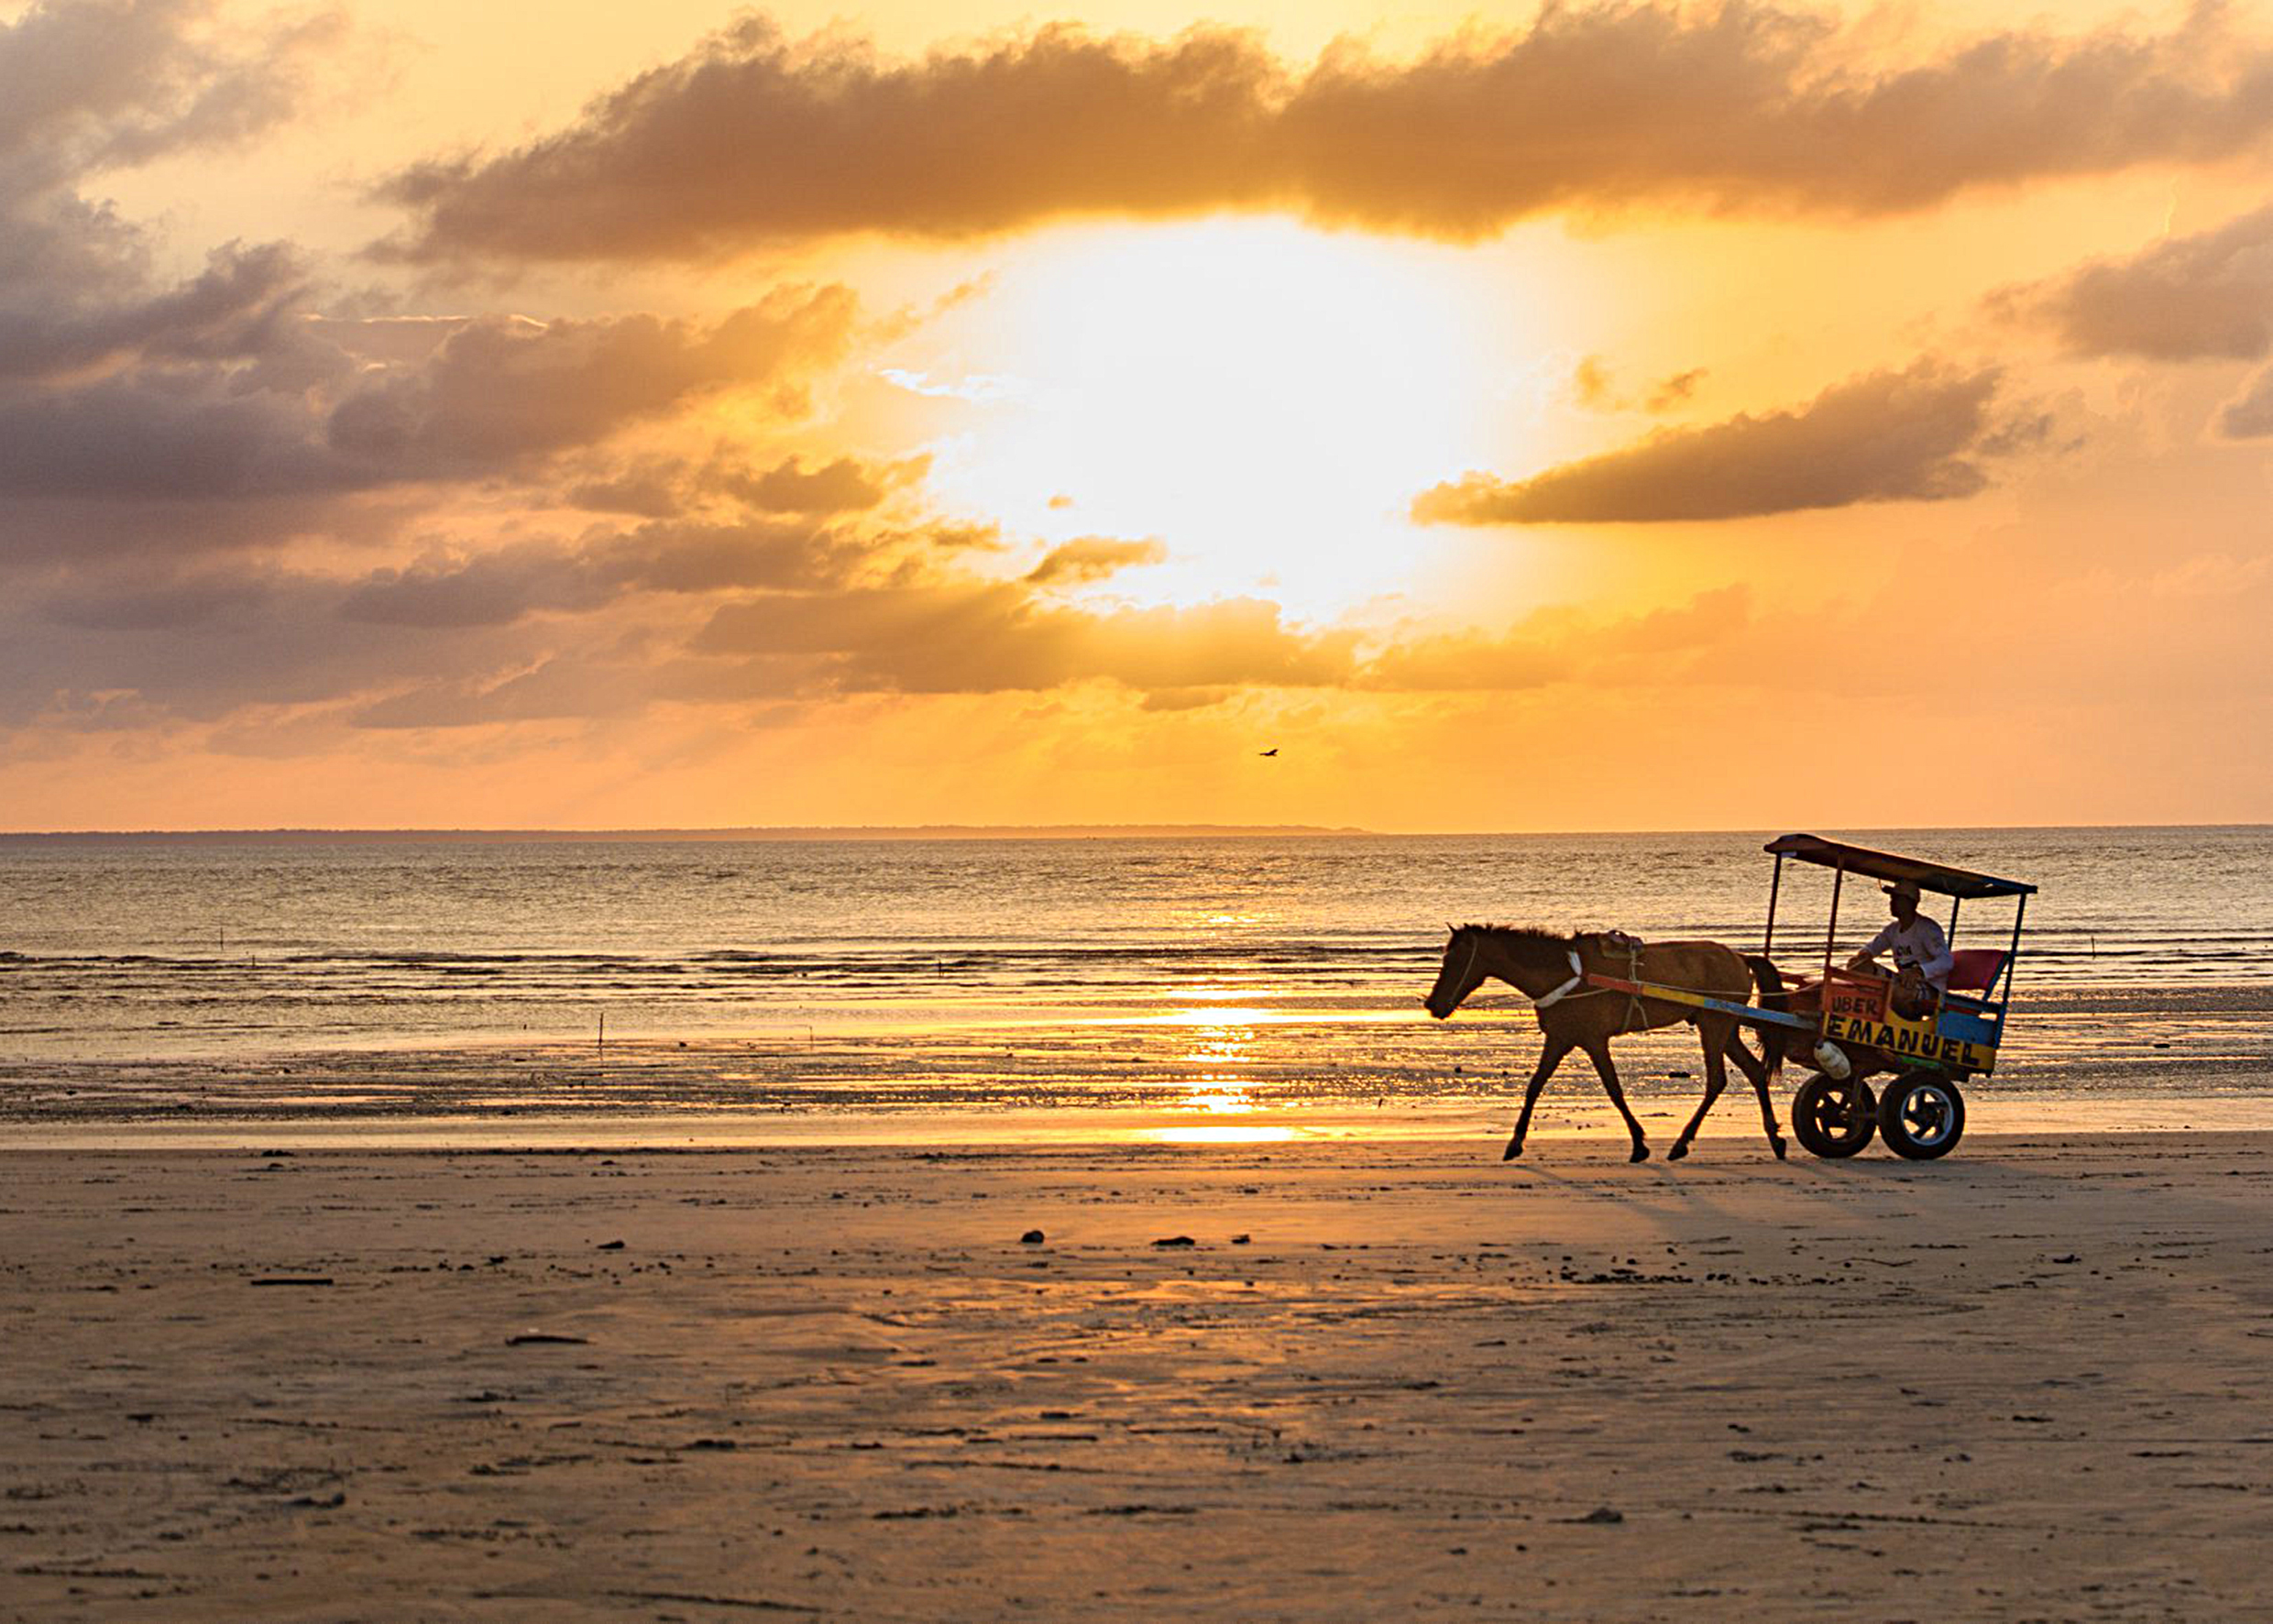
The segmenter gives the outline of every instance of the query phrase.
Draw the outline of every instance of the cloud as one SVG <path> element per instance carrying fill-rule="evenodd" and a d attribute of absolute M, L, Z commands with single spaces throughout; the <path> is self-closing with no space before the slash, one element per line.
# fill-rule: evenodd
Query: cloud
<path fill-rule="evenodd" d="M 467 680 L 423 684 L 358 707 L 348 720 L 357 728 L 378 730 L 455 728 L 545 720 L 587 721 L 641 714 L 654 701 L 653 672 L 635 662 L 571 655 L 548 658 L 531 668 L 495 681 Z"/>
<path fill-rule="evenodd" d="M 1024 579 L 1034 586 L 1081 586 L 1099 581 L 1126 567 L 1160 563 L 1169 555 L 1165 544 L 1155 538 L 1131 541 L 1093 536 L 1078 538 L 1053 548 Z"/>
<path fill-rule="evenodd" d="M 526 668 L 544 649 L 531 628 L 425 629 L 354 621 L 340 616 L 342 583 L 257 562 L 235 560 L 168 575 L 139 567 L 85 572 L 0 610 L 0 719 L 20 723 L 43 715 L 70 715 L 99 698 L 130 699 L 135 713 L 151 719 L 209 722 L 253 709 L 330 704 L 418 680 L 466 680 L 486 673 Z"/>
<path fill-rule="evenodd" d="M 2273 350 L 2273 206 L 2238 217 L 2210 232 L 2163 240 L 2126 258 L 2097 261 L 2044 283 L 2002 291 L 1991 299 L 1991 308 L 2007 318 L 2045 326 L 2071 355 L 2128 357 L 2162 361 L 2257 359 Z"/>
<path fill-rule="evenodd" d="M 2273 49 L 2235 39 L 2216 7 L 2201 6 L 2175 31 L 1990 34 L 1908 62 L 1866 63 L 1867 45 L 1829 13 L 1735 0 L 1707 7 L 1605 0 L 1546 7 L 1528 29 L 1495 38 L 1467 30 L 1404 62 L 1384 62 L 1345 42 L 1304 70 L 1279 60 L 1252 35 L 1202 26 L 1167 41 L 1094 38 L 1067 26 L 899 62 L 835 36 L 796 45 L 771 22 L 747 19 L 594 103 L 571 126 L 508 152 L 438 159 L 396 175 L 383 192 L 412 217 L 378 253 L 409 261 L 702 258 L 788 239 L 869 232 L 950 239 L 1090 214 L 1151 217 L 1279 209 L 1329 225 L 1471 241 L 1542 212 L 1657 205 L 1724 214 L 1876 214 L 1927 207 L 1970 188 L 2117 170 L 2147 161 L 2208 162 L 2252 150 L 2273 127 Z"/>
<path fill-rule="evenodd" d="M 165 361 L 252 359 L 276 347 L 279 325 L 305 294 L 305 270 L 297 255 L 281 244 L 248 247 L 234 243 L 214 252 L 202 275 L 148 296 L 101 302 L 75 302 L 68 296 L 36 302 L 20 285 L 0 305 L 0 379 L 42 379 L 86 373 L 134 357 Z"/>
<path fill-rule="evenodd" d="M 356 323 L 308 320 L 295 309 L 303 293 L 270 270 L 256 276 L 230 258 L 181 297 L 140 306 L 135 358 L 86 379 L 0 379 L 0 498 L 236 501 L 364 490 L 409 481 L 468 480 L 533 472 L 545 459 L 731 391 L 754 392 L 776 414 L 802 411 L 807 380 L 838 362 L 852 339 L 856 302 L 843 288 L 785 289 L 709 324 L 639 315 L 545 324 L 511 316 L 418 325 L 405 344 L 401 323 L 378 322 L 367 346 Z M 121 347 L 113 338 L 82 346 L 85 358 Z M 257 301 L 222 293 L 254 284 L 268 291 Z M 886 477 L 914 477 L 895 464 Z M 150 314 L 173 310 L 170 324 Z"/>
<path fill-rule="evenodd" d="M 1258 689 L 1425 693 L 1521 689 L 1570 680 L 1662 680 L 1708 657 L 1750 623 L 1749 594 L 1739 586 L 1623 620 L 1543 609 L 1505 631 L 1381 637 L 1290 623 L 1277 605 L 1246 598 L 1185 606 L 1085 608 L 1052 600 L 1030 582 L 906 570 L 906 532 L 853 534 L 769 521 L 739 529 L 658 523 L 565 542 L 517 543 L 339 577 L 241 555 L 161 573 L 131 564 L 73 570 L 0 608 L 0 723 L 75 732 L 210 724 L 250 726 L 271 752 L 333 749 L 343 729 L 404 730 L 610 720 L 664 708 L 732 710 L 868 696 L 1035 694 L 1109 684 L 1157 712 L 1206 708 Z"/>
<path fill-rule="evenodd" d="M 1591 411 L 1607 411 L 1620 409 L 1620 404 L 1608 364 L 1600 356 L 1588 355 L 1580 358 L 1575 367 L 1567 387 L 1570 397 L 1578 405 Z"/>
<path fill-rule="evenodd" d="M 1668 412 L 1688 402 L 1707 373 L 1706 368 L 1697 368 L 1668 376 L 1653 386 L 1642 403 L 1643 410 L 1654 415 Z"/>
<path fill-rule="evenodd" d="M 272 584 L 261 575 L 210 571 L 152 578 L 137 574 L 128 577 L 74 577 L 40 598 L 36 608 L 40 619 L 56 625 L 99 631 L 155 631 L 209 626 L 228 619 L 242 622 L 269 608 Z"/>
<path fill-rule="evenodd" d="M 564 470 L 563 498 L 572 505 L 592 511 L 665 518 L 730 505 L 737 511 L 840 518 L 874 511 L 899 491 L 920 484 L 933 462 L 928 454 L 884 461 L 844 455 L 812 468 L 794 455 L 762 469 L 725 449 L 706 459 L 652 455 L 619 459 L 601 455 Z"/>
<path fill-rule="evenodd" d="M 1639 410 L 1651 415 L 1664 415 L 1689 403 L 1708 371 L 1701 367 L 1664 377 L 1638 399 L 1621 394 L 1609 366 L 1602 357 L 1591 355 L 1582 357 L 1575 367 L 1565 390 L 1572 401 L 1586 410 L 1607 413 Z"/>
<path fill-rule="evenodd" d="M 0 27 L 0 565 L 131 548 L 163 554 L 324 531 L 327 499 L 338 531 L 355 528 L 358 494 L 413 483 L 532 478 L 547 459 L 732 392 L 779 416 L 803 411 L 809 381 L 840 359 L 854 335 L 855 301 L 841 288 L 784 288 L 715 322 L 634 314 L 548 323 L 511 316 L 323 316 L 313 266 L 290 245 L 228 243 L 186 278 L 157 276 L 159 244 L 85 191 L 93 178 L 126 165 L 242 142 L 288 116 L 346 33 L 336 11 L 239 27 L 212 0 L 80 0 L 33 5 Z"/>
<path fill-rule="evenodd" d="M 270 394 L 236 394 L 219 368 L 149 368 L 71 390 L 0 390 L 0 497 L 89 499 L 99 501 L 257 498 L 345 488 L 355 481 L 313 436 L 305 410 L 298 401 Z"/>
<path fill-rule="evenodd" d="M 542 324 L 509 316 L 470 320 L 445 337 L 426 362 L 347 396 L 332 412 L 325 432 L 330 447 L 352 461 L 397 476 L 477 473 L 598 440 L 630 423 L 661 415 L 705 394 L 787 381 L 840 359 L 850 343 L 856 307 L 849 290 L 782 289 L 708 326 L 645 315 Z"/>
<path fill-rule="evenodd" d="M 763 511 L 837 515 L 876 508 L 894 488 L 918 480 L 928 471 L 931 459 L 927 455 L 873 465 L 845 455 L 809 471 L 793 455 L 761 475 L 722 470 L 715 477 L 716 486 Z"/>
<path fill-rule="evenodd" d="M 923 693 L 1041 690 L 1089 680 L 1113 680 L 1145 691 L 1231 686 L 1314 686 L 1342 683 L 1354 668 L 1356 639 L 1350 632 L 1305 632 L 1282 623 L 1277 605 L 1252 599 L 1095 613 L 1039 606 L 1019 584 L 964 581 L 936 586 L 773 597 L 720 606 L 693 646 L 714 654 L 826 656 L 837 690 Z"/>
<path fill-rule="evenodd" d="M 313 62 L 336 49 L 347 32 L 343 14 L 334 7 L 236 29 L 216 21 L 210 0 L 37 0 L 12 22 L 0 23 L 0 168 L 19 180 L 27 170 L 47 181 L 61 173 L 143 163 L 172 152 L 242 142 L 285 118 L 301 97 Z"/>
<path fill-rule="evenodd" d="M 715 526 L 654 523 L 626 532 L 604 534 L 579 543 L 524 543 L 462 554 L 438 554 L 407 567 L 377 571 L 348 590 L 338 611 L 347 620 L 431 628 L 505 625 L 540 612 L 590 613 L 632 593 L 709 594 L 732 589 L 816 587 L 840 579 L 858 553 L 851 544 L 806 526 Z"/>
<path fill-rule="evenodd" d="M 202 272 L 171 284 L 152 277 L 153 246 L 143 233 L 79 190 L 88 174 L 180 153 L 240 143 L 290 115 L 310 67 L 344 37 L 336 13 L 239 30 L 224 26 L 204 0 L 77 0 L 68 5 L 36 4 L 0 27 L 0 495 L 50 497 L 93 494 L 144 499 L 173 492 L 207 496 L 257 485 L 271 492 L 302 491 L 324 478 L 280 400 L 258 396 L 284 362 L 305 382 L 304 336 L 293 324 L 308 276 L 300 256 L 286 246 L 230 244 L 214 251 Z"/>
<path fill-rule="evenodd" d="M 2221 409 L 2218 419 L 2220 435 L 2229 439 L 2251 439 L 2273 436 L 2273 368 L 2259 371 L 2246 385 L 2242 394 Z"/>
<path fill-rule="evenodd" d="M 1997 418 L 1991 411 L 2001 376 L 1995 368 L 1962 371 L 1923 361 L 1904 371 L 1871 374 L 1830 388 L 1804 408 L 1756 417 L 1745 414 L 1708 426 L 1659 432 L 1631 446 L 1511 481 L 1476 472 L 1422 493 L 1411 506 L 1418 521 L 1473 525 L 1716 521 L 1880 501 L 1958 499 L 1976 493 L 1988 484 L 1978 459 L 2023 446 L 2043 431 L 2040 420 Z"/>
<path fill-rule="evenodd" d="M 1605 675 L 1663 681 L 1675 676 L 1671 662 L 1716 649 L 1745 632 L 1752 621 L 1750 589 L 1740 584 L 1700 592 L 1685 603 L 1609 620 L 1586 618 L 1562 607 L 1540 610 L 1503 633 L 1468 631 L 1416 637 L 1390 643 L 1365 668 L 1363 685 L 1382 690 L 1507 692 Z"/>
<path fill-rule="evenodd" d="M 288 308 L 305 273 L 284 247 L 230 245 L 214 252 L 204 273 L 171 288 L 151 285 L 144 234 L 79 191 L 89 173 L 245 141 L 290 115 L 313 64 L 345 38 L 345 25 L 335 11 L 236 31 L 217 24 L 206 0 L 74 0 L 70 4 L 36 4 L 0 28 L 0 381 L 87 372 L 140 354 L 168 358 L 240 359 L 260 347 L 264 329 Z"/>

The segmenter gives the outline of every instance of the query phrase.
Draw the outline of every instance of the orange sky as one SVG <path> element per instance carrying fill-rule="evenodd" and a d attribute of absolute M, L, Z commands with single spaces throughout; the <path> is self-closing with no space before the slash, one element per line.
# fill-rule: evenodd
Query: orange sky
<path fill-rule="evenodd" d="M 2244 821 L 2273 818 L 2273 16 L 2266 8 L 1941 7 L 1601 5 L 1407 12 L 1385 27 L 1356 6 L 819 7 L 570 6 L 75 0 L 1 9 L 0 127 L 0 828 L 1259 822 L 1444 829 Z"/>

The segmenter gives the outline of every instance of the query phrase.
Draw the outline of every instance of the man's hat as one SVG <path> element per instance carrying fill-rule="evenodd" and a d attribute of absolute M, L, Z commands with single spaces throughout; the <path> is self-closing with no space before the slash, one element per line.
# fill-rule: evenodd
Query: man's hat
<path fill-rule="evenodd" d="M 1906 897 L 1915 904 L 1921 899 L 1921 888 L 1916 881 L 1905 879 L 1881 887 L 1889 896 Z"/>

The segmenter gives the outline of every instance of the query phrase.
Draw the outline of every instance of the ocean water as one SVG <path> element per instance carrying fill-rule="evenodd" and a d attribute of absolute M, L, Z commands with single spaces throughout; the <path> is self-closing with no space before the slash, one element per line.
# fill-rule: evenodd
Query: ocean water
<path fill-rule="evenodd" d="M 1536 1058 L 1536 1034 L 1519 997 L 1496 986 L 1443 1025 L 1420 1011 L 1451 922 L 1488 921 L 1711 938 L 1759 949 L 1771 865 L 1759 833 L 1652 835 L 782 841 L 387 840 L 364 843 L 0 839 L 0 1114 L 17 1122 L 189 1113 L 345 1116 L 511 1111 L 849 1113 L 1133 1104 L 1224 1114 L 1265 1108 L 1462 1105 L 1501 1097 Z M 2248 1093 L 2273 1080 L 2273 828 L 2253 828 L 1820 832 L 2037 883 L 1999 1083 L 2049 1092 L 2167 1089 Z M 1830 876 L 1786 863 L 1774 952 L 1787 972 L 1822 960 Z M 1641 1095 L 1693 1093 L 1694 1040 L 1678 1032 L 1627 1039 L 1620 1063 Z M 1868 885 L 1847 888 L 1837 947 L 1847 952 L 1884 919 L 1883 899 Z M 1972 903 L 1958 919 L 1959 945 L 2004 945 L 2013 905 Z"/>

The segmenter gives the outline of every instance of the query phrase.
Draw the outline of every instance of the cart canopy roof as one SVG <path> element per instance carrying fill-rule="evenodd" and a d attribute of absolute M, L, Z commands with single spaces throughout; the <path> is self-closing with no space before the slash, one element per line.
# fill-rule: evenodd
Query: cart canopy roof
<path fill-rule="evenodd" d="M 1909 880 L 1924 890 L 1962 899 L 2033 894 L 2038 888 L 2026 883 L 1991 876 L 1916 859 L 1830 840 L 1809 834 L 1788 834 L 1767 842 L 1764 851 L 1892 882 Z"/>

